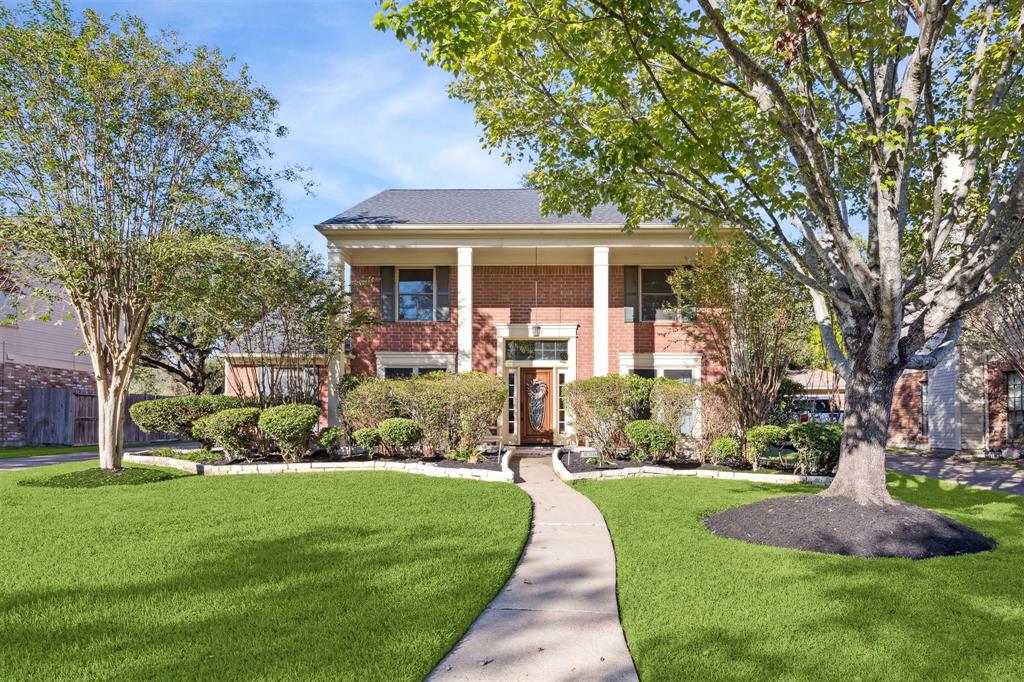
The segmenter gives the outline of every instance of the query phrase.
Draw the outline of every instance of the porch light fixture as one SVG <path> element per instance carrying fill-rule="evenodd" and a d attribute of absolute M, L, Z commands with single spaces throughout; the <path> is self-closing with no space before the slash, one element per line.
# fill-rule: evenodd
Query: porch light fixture
<path fill-rule="evenodd" d="M 531 336 L 536 337 L 540 337 L 542 330 L 541 325 L 535 324 L 530 327 Z"/>

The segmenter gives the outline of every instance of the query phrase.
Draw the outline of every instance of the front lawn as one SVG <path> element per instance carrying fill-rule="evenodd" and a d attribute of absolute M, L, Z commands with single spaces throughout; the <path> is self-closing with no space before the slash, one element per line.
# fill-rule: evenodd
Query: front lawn
<path fill-rule="evenodd" d="M 87 445 L 83 446 L 34 446 L 0 447 L 0 459 L 55 455 L 62 454 L 97 452 L 98 445 Z M 125 446 L 130 449 L 149 446 L 151 443 L 130 443 Z M 165 446 L 174 444 L 178 441 L 161 441 L 151 444 Z"/>
<path fill-rule="evenodd" d="M 444 656 L 505 582 L 518 558 L 529 528 L 530 499 L 515 486 L 381 472 L 208 477 L 175 475 L 163 481 L 133 474 L 133 484 L 88 487 L 96 476 L 63 476 L 95 465 L 69 464 L 0 475 L 0 679 L 281 679 L 420 680 Z M 58 488 L 17 483 L 39 481 L 59 475 Z"/>
<path fill-rule="evenodd" d="M 1024 656 L 1024 497 L 953 486 L 922 477 L 890 476 L 890 486 L 898 498 L 934 509 L 994 537 L 1001 544 L 994 552 L 919 561 L 831 556 L 754 545 L 713 536 L 702 526 L 702 517 L 774 495 L 809 491 L 736 481 L 660 478 L 578 482 L 575 487 L 597 503 L 607 520 L 616 549 L 619 599 L 624 630 L 642 680 L 752 680 L 756 679 L 911 680 L 1022 679 Z"/>

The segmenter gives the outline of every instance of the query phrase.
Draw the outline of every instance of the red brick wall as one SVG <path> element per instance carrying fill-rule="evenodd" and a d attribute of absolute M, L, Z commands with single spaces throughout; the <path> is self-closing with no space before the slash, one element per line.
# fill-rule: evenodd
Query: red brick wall
<path fill-rule="evenodd" d="M 457 352 L 457 282 L 456 267 L 451 267 L 451 319 L 447 322 L 389 322 L 373 328 L 366 334 L 355 334 L 352 341 L 352 358 L 350 370 L 354 375 L 376 374 L 375 352 L 380 351 L 405 352 L 429 351 Z M 379 310 L 380 298 L 380 268 L 376 266 L 352 266 L 350 279 L 354 282 L 352 299 L 354 306 Z"/>
<path fill-rule="evenodd" d="M 904 447 L 917 447 L 928 446 L 928 437 L 923 433 L 922 422 L 921 384 L 927 382 L 927 373 L 922 371 L 910 371 L 904 373 L 897 382 L 894 394 L 889 427 L 889 444 Z"/>
<path fill-rule="evenodd" d="M 1024 445 L 1022 441 L 1010 441 L 1008 437 L 1007 420 L 1007 403 L 1006 374 L 1011 370 L 1008 364 L 1002 363 L 990 363 L 988 370 L 988 447 L 995 449 L 999 449 L 1011 446 L 1019 447 Z"/>
<path fill-rule="evenodd" d="M 625 352 L 642 353 L 662 353 L 705 352 L 702 344 L 685 329 L 700 322 L 700 315 L 698 311 L 697 323 L 626 322 L 624 307 L 624 266 L 610 266 L 609 271 L 609 374 L 619 374 L 619 353 Z M 701 372 L 703 382 L 713 382 L 722 377 L 723 369 L 718 363 L 711 363 L 705 355 Z"/>
<path fill-rule="evenodd" d="M 476 371 L 496 373 L 496 324 L 539 324 L 578 323 L 576 350 L 576 377 L 583 378 L 593 375 L 593 275 L 591 266 L 476 266 L 473 277 L 474 326 L 473 366 Z"/>
<path fill-rule="evenodd" d="M 0 445 L 23 445 L 27 439 L 26 422 L 28 402 L 28 392 L 30 388 L 73 388 L 95 391 L 95 381 L 91 372 L 11 363 L 3 363 L 0 367 Z"/>

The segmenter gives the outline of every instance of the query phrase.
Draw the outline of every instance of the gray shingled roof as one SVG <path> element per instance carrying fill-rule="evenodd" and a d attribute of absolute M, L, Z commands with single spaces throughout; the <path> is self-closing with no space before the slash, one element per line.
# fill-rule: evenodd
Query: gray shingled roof
<path fill-rule="evenodd" d="M 575 213 L 562 216 L 542 214 L 540 210 L 540 196 L 534 189 L 467 189 L 399 190 L 384 190 L 321 224 L 327 226 L 390 224 L 460 225 L 515 224 L 539 225 L 578 224 L 623 224 L 626 218 L 611 204 L 603 204 L 594 208 L 590 217 Z"/>

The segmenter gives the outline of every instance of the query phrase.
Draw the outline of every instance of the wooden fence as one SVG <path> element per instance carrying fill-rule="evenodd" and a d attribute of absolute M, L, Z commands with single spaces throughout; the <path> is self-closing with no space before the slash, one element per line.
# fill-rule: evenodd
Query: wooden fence
<path fill-rule="evenodd" d="M 95 394 L 68 388 L 31 388 L 28 395 L 27 426 L 27 444 L 32 445 L 97 445 L 98 398 Z M 176 434 L 143 432 L 132 420 L 129 412 L 126 416 L 124 438 L 126 443 L 171 440 L 179 438 Z M 142 394 L 133 394 L 128 397 L 128 406 L 144 400 L 162 397 Z"/>

